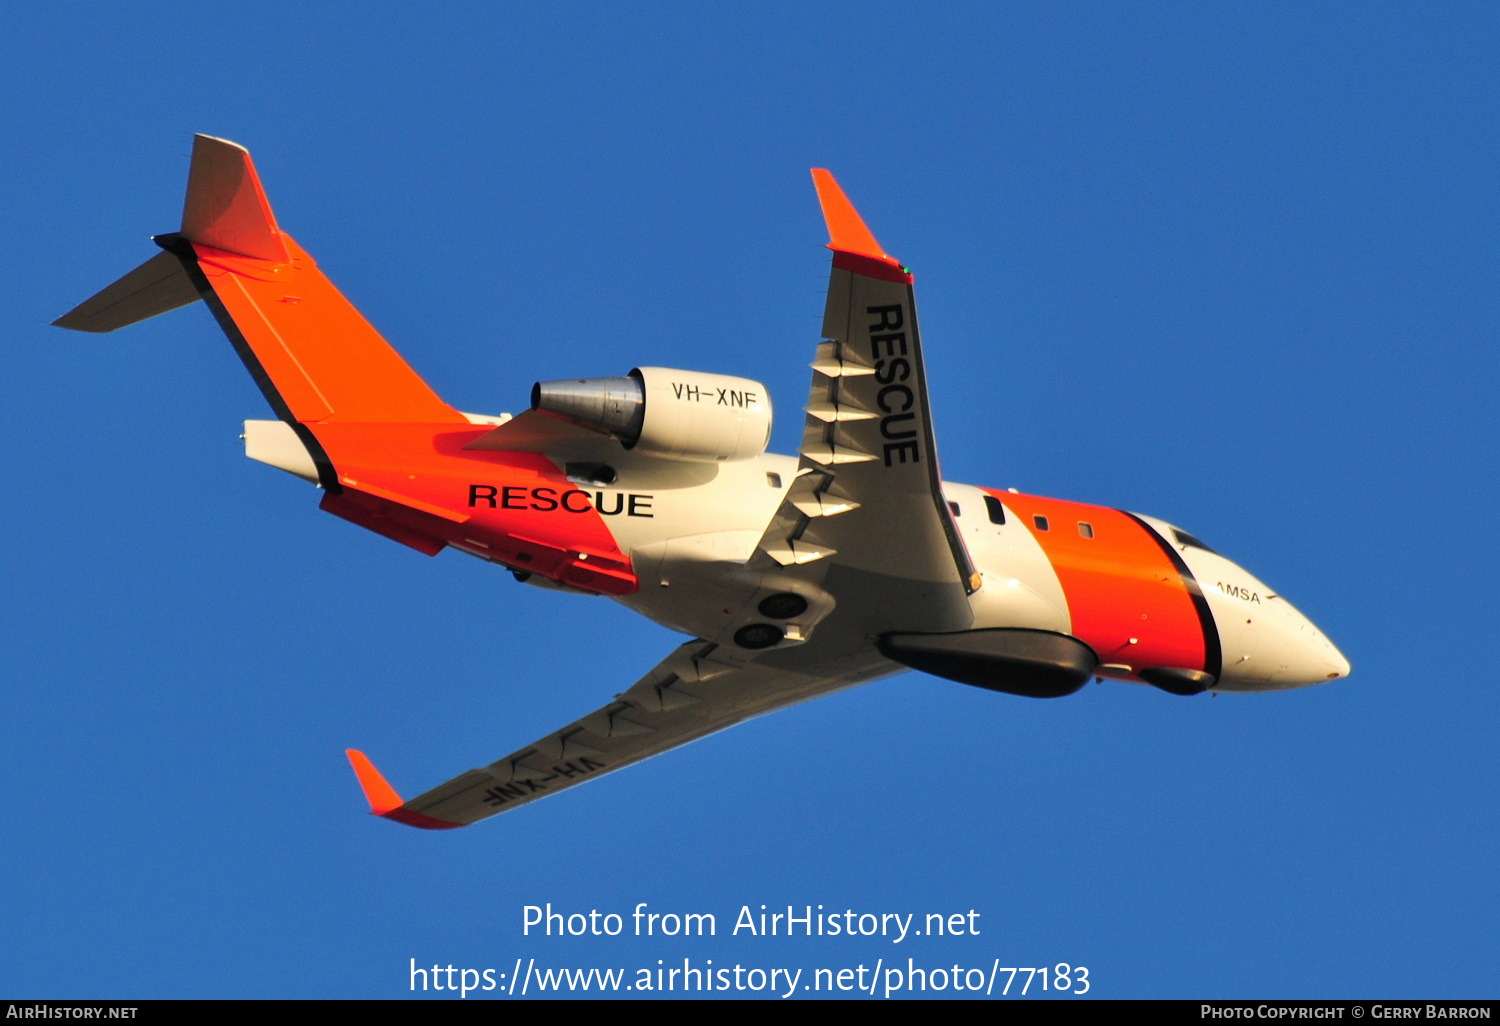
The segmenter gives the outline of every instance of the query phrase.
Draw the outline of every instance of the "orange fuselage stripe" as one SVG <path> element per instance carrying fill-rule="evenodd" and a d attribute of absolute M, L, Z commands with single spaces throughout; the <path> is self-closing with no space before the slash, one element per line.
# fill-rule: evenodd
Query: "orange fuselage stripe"
<path fill-rule="evenodd" d="M 1128 664 L 1137 674 L 1141 669 L 1166 667 L 1200 670 L 1205 666 L 1204 627 L 1186 582 L 1149 529 L 1126 513 L 1105 507 L 987 489 L 1017 515 L 1038 542 L 1054 568 L 1067 600 L 1074 635 L 1093 647 L 1102 664 Z M 1080 524 L 1090 525 L 1094 536 L 1086 538 Z M 1036 517 L 1046 517 L 1048 529 L 1039 529 Z"/>

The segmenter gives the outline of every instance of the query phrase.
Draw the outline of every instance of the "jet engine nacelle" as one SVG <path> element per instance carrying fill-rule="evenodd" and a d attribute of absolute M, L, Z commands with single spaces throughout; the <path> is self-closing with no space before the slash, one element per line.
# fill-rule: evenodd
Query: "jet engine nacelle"
<path fill-rule="evenodd" d="M 690 462 L 719 462 L 748 459 L 763 454 L 768 443 L 772 424 L 772 408 L 765 386 L 756 381 L 723 375 L 662 368 L 634 368 L 627 377 L 581 379 L 535 383 L 531 398 L 532 408 L 617 437 L 626 448 L 639 453 Z"/>
<path fill-rule="evenodd" d="M 984 628 L 951 633 L 890 633 L 877 639 L 877 647 L 885 657 L 929 674 L 996 691 L 1041 698 L 1067 696 L 1081 689 L 1093 674 L 1099 660 L 1092 649 L 1077 638 L 1049 631 L 1014 628 Z"/>

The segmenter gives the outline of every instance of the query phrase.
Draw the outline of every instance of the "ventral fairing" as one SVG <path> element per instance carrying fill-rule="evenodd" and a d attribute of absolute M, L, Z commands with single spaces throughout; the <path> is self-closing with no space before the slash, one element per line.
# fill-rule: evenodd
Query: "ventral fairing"
<path fill-rule="evenodd" d="M 1093 678 L 1141 683 L 1178 695 L 1281 690 L 1342 678 L 1350 666 L 1333 644 L 1283 597 L 1244 569 L 1166 521 L 1115 509 L 942 480 L 910 271 L 883 250 L 828 170 L 812 171 L 834 252 L 820 344 L 784 358 L 812 360 L 798 454 L 768 454 L 772 400 L 760 382 L 701 371 L 641 366 L 608 376 L 535 383 L 526 412 L 493 416 L 456 411 L 411 369 L 277 224 L 247 150 L 223 139 L 196 137 L 181 230 L 155 239 L 162 252 L 55 322 L 81 331 L 107 332 L 202 299 L 268 399 L 277 419 L 246 422 L 247 455 L 318 486 L 323 510 L 431 557 L 450 547 L 493 563 L 522 582 L 566 593 L 607 596 L 691 638 L 611 702 L 500 759 L 404 801 L 358 750 L 347 753 L 375 814 L 431 830 L 462 826 L 579 784 L 763 713 L 911 668 L 982 688 L 1040 698 L 1067 696 Z"/>

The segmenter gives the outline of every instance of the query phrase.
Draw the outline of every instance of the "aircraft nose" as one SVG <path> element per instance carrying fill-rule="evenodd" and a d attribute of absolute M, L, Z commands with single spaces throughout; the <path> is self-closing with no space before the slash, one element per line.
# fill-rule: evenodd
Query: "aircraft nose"
<path fill-rule="evenodd" d="M 1335 647 L 1329 642 L 1333 657 L 1333 663 L 1327 679 L 1338 679 L 1348 676 L 1352 668 L 1346 657 Z"/>
<path fill-rule="evenodd" d="M 1351 668 L 1349 661 L 1327 636 L 1305 617 L 1297 613 L 1274 634 L 1266 654 L 1270 657 L 1272 683 L 1281 687 L 1298 687 L 1340 679 L 1349 675 Z"/>

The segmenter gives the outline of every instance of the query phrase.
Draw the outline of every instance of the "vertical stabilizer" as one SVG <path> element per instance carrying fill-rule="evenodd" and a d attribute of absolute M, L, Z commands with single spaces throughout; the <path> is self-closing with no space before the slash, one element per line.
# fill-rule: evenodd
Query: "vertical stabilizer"
<path fill-rule="evenodd" d="M 243 147 L 226 140 L 200 134 L 195 139 L 180 234 L 189 241 L 244 256 L 280 263 L 289 263 L 291 258 L 285 239 L 279 229 L 248 151 Z"/>

